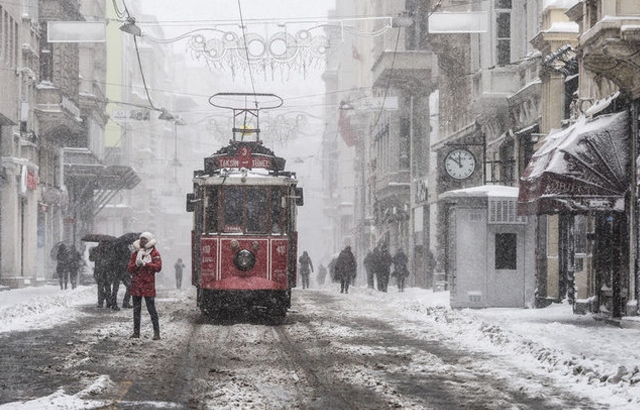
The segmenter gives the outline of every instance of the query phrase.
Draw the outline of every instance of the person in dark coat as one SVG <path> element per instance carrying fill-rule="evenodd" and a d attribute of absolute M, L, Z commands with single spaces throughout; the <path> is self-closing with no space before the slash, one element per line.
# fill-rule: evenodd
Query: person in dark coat
<path fill-rule="evenodd" d="M 318 269 L 317 280 L 317 281 L 319 285 L 324 285 L 328 271 L 326 267 L 322 264 L 321 263 Z"/>
<path fill-rule="evenodd" d="M 132 254 L 128 264 L 128 270 L 131 274 L 131 282 L 130 291 L 133 301 L 133 334 L 129 337 L 134 338 L 140 338 L 140 328 L 142 299 L 143 297 L 152 322 L 154 333 L 153 340 L 160 339 L 159 317 L 155 307 L 155 298 L 156 294 L 155 281 L 155 275 L 162 270 L 162 262 L 160 253 L 156 248 L 157 241 L 151 233 L 147 232 L 143 232 L 138 240 L 133 243 L 135 252 Z"/>
<path fill-rule="evenodd" d="M 300 267 L 300 272 L 302 279 L 302 288 L 304 289 L 309 288 L 309 281 L 310 275 L 313 271 L 313 265 L 310 257 L 307 251 L 304 251 L 302 255 L 299 259 Z"/>
<path fill-rule="evenodd" d="M 110 287 L 108 279 L 109 271 L 111 269 L 112 257 L 109 247 L 109 241 L 101 241 L 97 246 L 90 249 L 89 254 L 89 260 L 94 262 L 94 278 L 97 285 L 98 301 L 97 306 L 100 308 L 104 307 L 105 303 L 107 308 L 111 308 L 110 293 Z"/>
<path fill-rule="evenodd" d="M 56 272 L 58 277 L 61 290 L 66 289 L 68 285 L 69 279 L 69 252 L 65 244 L 63 243 L 59 245 L 58 250 L 56 256 L 57 263 L 56 268 Z"/>
<path fill-rule="evenodd" d="M 117 243 L 113 242 L 110 247 L 111 259 L 111 264 L 108 276 L 109 290 L 109 305 L 114 310 L 121 310 L 118 306 L 117 300 L 120 284 L 121 282 L 125 287 L 125 293 L 123 298 L 122 307 L 125 308 L 131 308 L 130 299 L 130 275 L 128 271 L 128 264 L 132 253 L 128 244 L 123 242 Z"/>
<path fill-rule="evenodd" d="M 336 275 L 335 266 L 337 261 L 337 257 L 333 258 L 332 258 L 328 265 L 328 270 L 330 277 L 333 282 L 338 282 L 340 281 L 338 277 Z"/>
<path fill-rule="evenodd" d="M 409 273 L 407 266 L 408 264 L 408 257 L 401 248 L 398 248 L 393 258 L 394 271 L 391 275 L 395 277 L 399 292 L 403 292 L 404 290 L 405 279 L 408 277 Z"/>
<path fill-rule="evenodd" d="M 335 273 L 337 278 L 339 278 L 341 286 L 341 293 L 348 293 L 349 286 L 352 280 L 355 278 L 357 265 L 356 261 L 350 246 L 346 246 L 340 253 L 335 264 Z"/>
<path fill-rule="evenodd" d="M 392 258 L 387 248 L 386 244 L 383 243 L 380 247 L 375 258 L 376 264 L 376 277 L 378 286 L 378 290 L 386 293 L 390 276 L 390 268 L 392 264 Z"/>
<path fill-rule="evenodd" d="M 83 266 L 84 262 L 80 253 L 75 247 L 76 246 L 71 246 L 68 252 L 68 259 L 69 279 L 73 290 L 77 287 L 79 273 Z"/>
<path fill-rule="evenodd" d="M 375 255 L 373 251 L 369 251 L 365 257 L 363 261 L 364 266 L 366 271 L 367 279 L 367 285 L 369 289 L 374 289 L 374 277 L 376 265 L 375 259 Z"/>
<path fill-rule="evenodd" d="M 174 265 L 175 273 L 176 287 L 177 289 L 181 289 L 181 287 L 183 272 L 185 265 L 180 257 L 179 257 Z"/>

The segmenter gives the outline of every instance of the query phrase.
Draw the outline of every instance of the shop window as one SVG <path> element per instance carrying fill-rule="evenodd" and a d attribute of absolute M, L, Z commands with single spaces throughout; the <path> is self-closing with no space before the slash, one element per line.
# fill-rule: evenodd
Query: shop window
<path fill-rule="evenodd" d="M 517 268 L 517 233 L 497 233 L 495 236 L 495 270 L 501 269 L 514 270 Z"/>

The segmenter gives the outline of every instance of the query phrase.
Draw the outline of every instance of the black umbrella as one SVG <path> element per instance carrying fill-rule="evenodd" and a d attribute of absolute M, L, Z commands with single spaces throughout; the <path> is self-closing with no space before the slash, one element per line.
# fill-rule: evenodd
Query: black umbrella
<path fill-rule="evenodd" d="M 64 244 L 64 241 L 60 241 L 53 246 L 50 252 L 50 257 L 53 259 L 57 259 L 57 254 L 59 249 L 62 244 Z"/>
<path fill-rule="evenodd" d="M 82 241 L 89 242 L 110 242 L 117 238 L 116 237 L 111 235 L 101 234 L 85 234 L 81 239 Z"/>
<path fill-rule="evenodd" d="M 123 234 L 119 237 L 115 238 L 114 243 L 123 243 L 130 244 L 132 243 L 140 237 L 140 233 L 138 232 L 131 232 Z"/>

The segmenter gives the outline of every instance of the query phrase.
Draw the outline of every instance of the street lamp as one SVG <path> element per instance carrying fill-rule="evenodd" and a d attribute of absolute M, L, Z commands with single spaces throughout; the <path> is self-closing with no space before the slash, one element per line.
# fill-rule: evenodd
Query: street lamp
<path fill-rule="evenodd" d="M 134 17 L 128 17 L 126 21 L 119 29 L 124 32 L 135 36 L 142 36 L 142 33 L 140 28 L 136 25 L 136 21 Z"/>

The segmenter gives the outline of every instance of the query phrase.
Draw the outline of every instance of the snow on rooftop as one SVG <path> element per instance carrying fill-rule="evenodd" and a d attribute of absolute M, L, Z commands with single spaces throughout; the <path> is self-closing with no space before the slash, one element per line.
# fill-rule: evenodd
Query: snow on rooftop
<path fill-rule="evenodd" d="M 459 197 L 492 197 L 517 198 L 519 190 L 518 188 L 499 185 L 485 185 L 475 187 L 449 191 L 445 192 L 439 196 L 439 199 Z"/>
<path fill-rule="evenodd" d="M 543 4 L 543 10 L 546 10 L 548 8 L 554 8 L 567 9 L 567 10 L 571 8 L 577 4 L 582 0 L 545 0 Z"/>
<path fill-rule="evenodd" d="M 579 33 L 579 27 L 577 23 L 573 22 L 555 22 L 551 24 L 550 28 L 543 31 L 548 33 L 550 32 L 575 33 Z"/>

